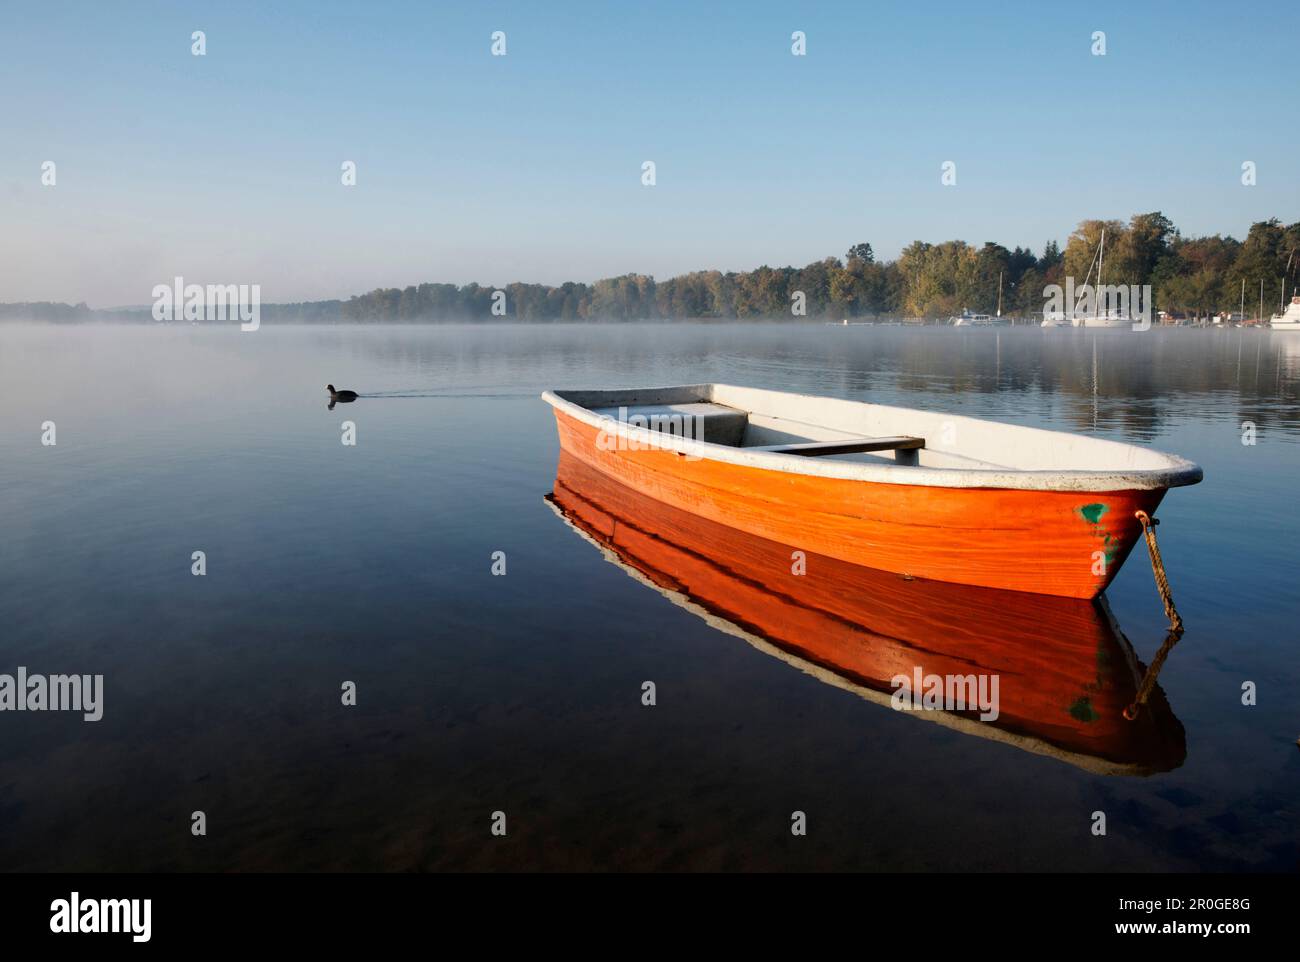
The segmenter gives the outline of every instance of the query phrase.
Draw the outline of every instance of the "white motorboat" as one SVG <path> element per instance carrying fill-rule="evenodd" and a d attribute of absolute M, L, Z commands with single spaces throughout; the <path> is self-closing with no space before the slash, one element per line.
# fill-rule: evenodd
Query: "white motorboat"
<path fill-rule="evenodd" d="M 1272 330 L 1281 331 L 1300 331 L 1300 295 L 1295 295 L 1283 313 L 1272 315 L 1269 325 Z"/>
<path fill-rule="evenodd" d="M 993 326 L 999 322 L 991 315 L 985 314 L 975 314 L 965 310 L 964 309 L 963 314 L 949 318 L 949 323 L 953 326 L 965 327 L 970 326 L 974 327 Z"/>

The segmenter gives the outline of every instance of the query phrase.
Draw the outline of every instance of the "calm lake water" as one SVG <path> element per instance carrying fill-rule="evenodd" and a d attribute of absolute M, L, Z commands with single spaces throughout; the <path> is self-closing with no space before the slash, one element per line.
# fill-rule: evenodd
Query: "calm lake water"
<path fill-rule="evenodd" d="M 0 671 L 103 673 L 104 719 L 55 712 L 0 713 L 0 865 L 9 870 L 349 870 L 442 869 L 1295 870 L 1300 862 L 1300 638 L 1300 336 L 1249 331 L 1108 332 L 837 327 L 815 323 L 277 328 L 0 326 Z M 1170 711 L 1185 734 L 1185 757 L 1149 776 L 1104 774 L 876 705 L 744 642 L 609 563 L 550 508 L 559 448 L 543 388 L 693 383 L 721 381 L 918 407 L 1090 433 L 1176 452 L 1205 467 L 1202 485 L 1171 491 L 1161 508 L 1160 543 L 1187 631 L 1159 677 Z M 1166 622 L 1140 545 L 1107 593 L 1111 610 L 1143 663 L 1158 649 Z M 326 382 L 379 396 L 327 410 Z M 791 836 L 792 811 L 807 813 L 808 836 Z M 339 704 L 343 681 L 357 683 L 357 707 Z M 190 835 L 193 811 L 206 812 L 207 837 Z M 508 836 L 490 834 L 492 812 L 506 812 Z M 642 681 L 657 683 L 657 706 L 641 705 Z M 56 422 L 57 446 L 41 446 L 42 422 Z M 191 575 L 193 551 L 206 551 L 207 576 Z M 356 446 L 340 444 L 342 421 L 356 422 Z M 1106 837 L 1091 834 L 1093 812 L 1107 813 Z M 1257 685 L 1257 706 L 1241 705 L 1245 681 Z M 490 571 L 496 551 L 508 559 L 504 578 Z M 1255 425 L 1255 445 L 1243 445 L 1243 421 Z"/>

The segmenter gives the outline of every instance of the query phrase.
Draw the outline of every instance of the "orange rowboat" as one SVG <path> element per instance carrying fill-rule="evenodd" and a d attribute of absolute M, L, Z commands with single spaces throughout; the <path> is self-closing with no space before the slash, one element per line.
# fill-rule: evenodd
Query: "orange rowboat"
<path fill-rule="evenodd" d="M 542 397 L 554 408 L 562 449 L 593 468 L 654 499 L 724 525 L 809 552 L 914 578 L 1076 598 L 1094 598 L 1108 586 L 1143 531 L 1136 512 L 1153 514 L 1168 488 L 1200 482 L 1202 468 L 1181 458 L 1142 447 L 1078 435 L 939 413 L 718 384 L 664 388 L 599 391 L 547 391 Z"/>
<path fill-rule="evenodd" d="M 902 677 L 997 678 L 997 718 L 983 717 L 978 710 L 912 710 L 913 717 L 1060 760 L 1098 774 L 1140 775 L 1177 768 L 1186 756 L 1185 734 L 1158 686 L 1134 722 L 1123 718 L 1144 670 L 1102 600 L 1092 602 L 913 580 L 809 553 L 795 566 L 788 546 L 749 535 L 639 494 L 562 450 L 550 503 L 570 526 L 628 574 L 709 623 L 821 681 L 878 704 L 893 704 Z"/>

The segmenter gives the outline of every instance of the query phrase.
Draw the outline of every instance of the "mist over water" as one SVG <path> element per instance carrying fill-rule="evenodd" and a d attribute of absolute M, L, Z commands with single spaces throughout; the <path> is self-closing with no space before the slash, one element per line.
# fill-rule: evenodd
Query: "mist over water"
<path fill-rule="evenodd" d="M 0 669 L 104 674 L 103 720 L 42 711 L 0 715 L 0 863 L 11 869 L 865 868 L 869 869 L 1280 870 L 1297 867 L 1300 795 L 1294 614 L 1300 604 L 1296 546 L 1300 541 L 1300 336 L 1251 330 L 1049 331 L 725 323 L 281 327 L 267 323 L 253 335 L 218 326 L 0 326 Z M 1141 778 L 1106 777 L 873 706 L 724 634 L 608 564 L 547 508 L 559 453 L 551 410 L 536 397 L 545 388 L 656 385 L 718 381 L 945 411 L 1145 443 L 1201 463 L 1205 482 L 1169 493 L 1160 509 L 1160 544 L 1187 630 L 1159 679 L 1186 736 L 1186 760 L 1174 770 Z M 1158 648 L 1166 621 L 1140 547 L 1107 593 L 1111 609 L 1143 662 Z M 791 839 L 788 813 L 805 810 L 815 831 Z M 327 382 L 363 396 L 329 411 Z M 1110 812 L 1107 838 L 1088 837 L 1092 811 Z M 660 704 L 648 711 L 638 700 L 643 680 L 656 681 Z M 509 838 L 490 839 L 492 811 L 509 813 Z M 343 681 L 357 683 L 357 708 L 339 707 Z M 193 810 L 208 814 L 208 837 L 189 834 Z M 1259 685 L 1257 707 L 1239 705 L 1245 680 Z M 192 551 L 207 552 L 207 576 L 190 575 Z M 508 575 L 491 576 L 492 552 L 507 552 Z M 357 446 L 340 445 L 342 421 L 356 423 Z M 44 421 L 57 424 L 57 446 L 40 445 Z M 1255 425 L 1257 444 L 1242 445 L 1243 421 Z"/>

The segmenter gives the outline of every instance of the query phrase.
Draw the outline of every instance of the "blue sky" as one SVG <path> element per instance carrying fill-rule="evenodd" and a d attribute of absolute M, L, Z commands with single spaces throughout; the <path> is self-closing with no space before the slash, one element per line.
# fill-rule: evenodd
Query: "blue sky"
<path fill-rule="evenodd" d="M 264 302 L 317 299 L 412 283 L 588 280 L 633 271 L 664 277 L 689 270 L 808 263 L 864 240 L 891 258 L 913 239 L 1041 245 L 1066 238 L 1077 220 L 1160 209 L 1187 234 L 1243 232 L 1268 215 L 1300 221 L 1300 138 L 1295 95 L 1300 6 L 1290 3 L 955 4 L 631 3 L 27 3 L 5 0 L 0 38 L 0 301 L 87 301 L 94 306 L 149 303 L 151 287 L 178 274 L 195 283 L 261 283 Z M 492 31 L 506 31 L 508 56 L 490 56 Z M 358 163 L 357 187 L 339 184 L 344 160 Z M 57 187 L 41 186 L 41 163 L 57 162 Z M 1239 183 L 1244 160 L 1257 163 L 1258 186 Z M 189 53 L 194 29 L 207 33 L 207 56 Z M 956 162 L 957 186 L 941 186 L 940 165 Z M 807 56 L 790 55 L 794 30 L 807 34 Z M 644 160 L 657 164 L 657 186 L 640 184 Z M 1090 54 L 1095 30 L 1106 31 L 1107 56 Z"/>

